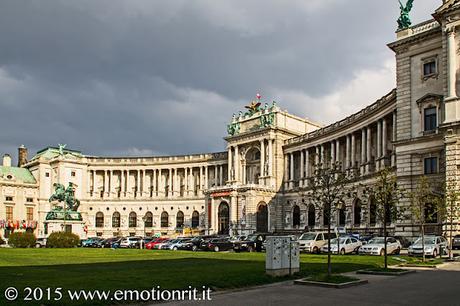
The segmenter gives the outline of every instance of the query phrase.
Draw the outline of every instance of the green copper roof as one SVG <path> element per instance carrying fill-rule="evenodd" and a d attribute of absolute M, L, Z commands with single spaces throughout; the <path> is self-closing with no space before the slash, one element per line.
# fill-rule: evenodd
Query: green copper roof
<path fill-rule="evenodd" d="M 15 181 L 15 180 L 19 180 L 25 183 L 29 183 L 33 184 L 37 183 L 34 177 L 28 169 L 15 167 L 9 167 L 1 166 L 0 169 L 0 176 L 3 176 L 3 179 L 7 179 L 8 174 L 9 175 L 13 176 L 12 180 Z"/>
<path fill-rule="evenodd" d="M 44 149 L 37 152 L 36 155 L 31 159 L 33 160 L 42 157 L 46 159 L 52 159 L 58 156 L 59 156 L 60 152 L 59 153 L 59 148 L 53 147 L 48 147 Z M 66 154 L 70 154 L 79 157 L 83 157 L 82 153 L 79 151 L 67 149 L 63 149 L 63 153 Z"/>

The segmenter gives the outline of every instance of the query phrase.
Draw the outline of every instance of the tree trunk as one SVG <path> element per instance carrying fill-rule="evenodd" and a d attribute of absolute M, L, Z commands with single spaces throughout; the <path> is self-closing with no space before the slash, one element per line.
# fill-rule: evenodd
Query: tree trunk
<path fill-rule="evenodd" d="M 331 260 L 331 227 L 330 212 L 329 215 L 328 220 L 329 218 L 328 227 L 328 276 L 330 277 L 332 273 Z"/>
<path fill-rule="evenodd" d="M 426 257 L 425 256 L 425 244 L 424 240 L 425 234 L 424 227 L 424 223 L 422 223 L 421 226 L 421 231 L 422 247 L 422 251 L 423 257 L 422 261 L 425 262 Z"/>
<path fill-rule="evenodd" d="M 386 205 L 385 204 L 384 213 L 384 268 L 386 269 L 388 268 L 387 253 L 387 209 L 388 209 Z"/>

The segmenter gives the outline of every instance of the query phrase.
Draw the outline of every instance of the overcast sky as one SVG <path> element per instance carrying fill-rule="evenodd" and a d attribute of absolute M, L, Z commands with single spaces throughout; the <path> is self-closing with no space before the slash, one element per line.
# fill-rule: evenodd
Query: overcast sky
<path fill-rule="evenodd" d="M 394 40 L 399 8 L 397 0 L 136 0 L 0 0 L 0 153 L 10 153 L 16 156 L 16 148 L 23 143 L 33 153 L 42 148 L 63 143 L 88 155 L 137 155 L 178 154 L 225 151 L 224 140 L 228 121 L 260 92 L 264 102 L 276 100 L 279 106 L 294 114 L 327 124 L 339 120 L 369 104 L 390 91 L 395 86 L 394 55 L 385 45 Z M 442 0 L 416 0 L 412 15 L 414 24 L 431 18 L 431 13 L 441 4 Z"/>

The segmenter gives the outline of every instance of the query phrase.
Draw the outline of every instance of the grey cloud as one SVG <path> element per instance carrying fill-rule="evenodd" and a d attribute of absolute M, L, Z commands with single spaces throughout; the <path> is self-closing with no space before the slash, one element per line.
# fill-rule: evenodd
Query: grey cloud
<path fill-rule="evenodd" d="M 320 0 L 298 1 L 139 1 L 86 1 L 46 1 L 5 0 L 0 3 L 0 73 L 0 129 L 8 132 L 0 134 L 0 151 L 8 151 L 15 146 L 23 143 L 33 150 L 63 142 L 88 154 L 128 154 L 145 153 L 174 154 L 225 150 L 223 138 L 229 117 L 252 99 L 256 91 L 272 92 L 272 88 L 305 92 L 312 97 L 322 97 L 348 83 L 361 69 L 379 69 L 392 54 L 384 44 L 394 39 L 398 6 L 397 1 Z M 425 20 L 438 4 L 427 0 L 417 2 L 414 12 L 414 21 Z M 288 102 L 292 113 L 307 116 L 303 107 Z"/>

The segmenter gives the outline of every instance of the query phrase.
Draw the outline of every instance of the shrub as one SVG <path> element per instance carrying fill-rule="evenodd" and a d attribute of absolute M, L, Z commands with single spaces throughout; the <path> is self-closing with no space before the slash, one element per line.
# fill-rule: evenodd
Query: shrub
<path fill-rule="evenodd" d="M 8 244 L 16 248 L 23 248 L 34 247 L 36 242 L 36 238 L 34 234 L 33 233 L 21 232 L 15 232 L 9 235 Z"/>
<path fill-rule="evenodd" d="M 47 241 L 46 246 L 50 248 L 71 248 L 76 247 L 79 243 L 80 239 L 78 235 L 72 233 L 62 232 L 52 232 L 47 239 Z"/>

